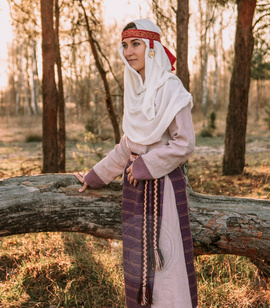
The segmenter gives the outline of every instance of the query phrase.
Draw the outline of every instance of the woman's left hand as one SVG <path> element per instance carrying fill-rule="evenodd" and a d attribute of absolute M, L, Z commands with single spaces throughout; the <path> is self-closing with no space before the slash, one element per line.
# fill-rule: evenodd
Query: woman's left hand
<path fill-rule="evenodd" d="M 133 172 L 133 168 L 132 170 L 133 165 L 131 164 L 127 169 L 127 171 L 126 169 L 128 176 L 127 174 L 127 178 L 130 184 L 134 186 L 137 186 L 137 182 L 138 183 L 136 179 L 134 179 Z"/>

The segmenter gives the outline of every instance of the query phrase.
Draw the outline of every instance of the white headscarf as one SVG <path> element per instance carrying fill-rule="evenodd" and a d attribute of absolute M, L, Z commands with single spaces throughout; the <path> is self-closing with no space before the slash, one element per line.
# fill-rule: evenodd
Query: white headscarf
<path fill-rule="evenodd" d="M 124 79 L 124 104 L 123 131 L 132 142 L 144 145 L 149 145 L 159 141 L 166 130 L 178 112 L 190 103 L 192 104 L 192 96 L 184 87 L 179 78 L 171 72 L 171 64 L 162 44 L 158 41 L 154 41 L 154 47 L 155 55 L 152 59 L 148 56 L 149 48 L 149 39 L 141 39 L 146 43 L 145 60 L 145 80 L 144 83 L 139 73 L 132 68 L 124 56 L 122 44 L 119 47 L 119 53 L 125 64 Z M 152 21 L 145 19 L 132 21 L 138 29 L 146 30 L 156 32 L 160 34 L 160 29 Z"/>

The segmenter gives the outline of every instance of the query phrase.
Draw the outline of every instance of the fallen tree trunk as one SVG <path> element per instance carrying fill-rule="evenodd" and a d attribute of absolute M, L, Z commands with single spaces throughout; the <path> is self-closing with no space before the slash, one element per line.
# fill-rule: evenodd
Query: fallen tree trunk
<path fill-rule="evenodd" d="M 120 184 L 116 182 L 103 189 L 97 190 L 88 190 L 82 194 L 77 191 L 81 185 L 72 174 L 47 174 L 35 176 L 27 176 L 5 179 L 0 182 L 0 236 L 28 233 L 55 231 L 81 232 L 104 238 L 121 239 L 121 199 L 122 189 Z M 231 254 L 249 257 L 269 278 L 270 275 L 270 201 L 253 199 L 216 196 L 208 196 L 189 191 L 190 216 L 194 245 L 195 255 L 212 254 Z"/>

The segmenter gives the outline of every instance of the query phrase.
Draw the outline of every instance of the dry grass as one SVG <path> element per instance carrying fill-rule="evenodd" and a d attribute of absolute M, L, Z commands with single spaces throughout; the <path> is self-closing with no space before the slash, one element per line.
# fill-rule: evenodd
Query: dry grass
<path fill-rule="evenodd" d="M 47 233 L 7 237 L 1 241 L 0 270 L 0 301 L 1 307 L 97 307 L 124 307 L 123 281 L 121 251 L 121 242 L 113 241 L 113 242 L 95 239 L 90 236 L 79 234 Z"/>
<path fill-rule="evenodd" d="M 270 160 L 265 153 L 246 154 L 246 166 L 244 171 L 241 175 L 233 176 L 222 176 L 222 155 L 197 155 L 192 157 L 189 162 L 189 179 L 193 190 L 204 194 L 219 195 L 245 197 L 265 199 L 270 199 Z"/>
<path fill-rule="evenodd" d="M 84 234 L 58 233 L 42 233 L 1 238 L 0 267 L 0 307 L 52 307 L 124 307 L 124 289 L 122 267 L 121 242 L 100 240 Z M 197 136 L 197 150 L 189 162 L 189 170 L 190 182 L 194 190 L 206 194 L 236 196 L 270 199 L 270 171 L 269 146 L 270 133 L 262 121 L 257 123 L 251 119 L 248 126 L 246 165 L 243 175 L 224 177 L 221 173 L 222 149 L 225 124 L 225 115 L 221 116 L 217 121 L 217 127 L 213 138 L 202 138 L 198 136 L 204 124 L 196 114 L 194 120 Z M 243 257 L 220 255 L 196 257 L 196 262 L 199 290 L 199 307 L 244 308 L 263 308 L 270 307 L 270 297 L 269 284 L 259 278 L 255 265 Z M 42 151 L 40 142 L 26 142 L 26 138 L 32 135 L 41 135 L 41 118 L 15 119 L 0 120 L 0 178 L 28 174 L 39 173 L 41 169 Z M 107 143 L 105 151 L 96 145 L 95 149 L 90 146 L 92 139 L 84 140 L 84 124 L 73 120 L 68 123 L 67 162 L 67 171 L 71 172 L 90 168 L 97 160 L 111 148 L 113 144 Z"/>
<path fill-rule="evenodd" d="M 199 299 L 200 307 L 202 308 L 215 307 L 230 308 L 234 307 L 241 308 L 267 308 L 270 304 L 270 291 L 267 284 L 259 280 L 260 278 L 257 274 L 257 270 L 253 264 L 247 259 L 243 257 L 228 255 L 214 255 L 210 256 L 201 256 L 196 258 L 196 267 L 198 278 Z"/>

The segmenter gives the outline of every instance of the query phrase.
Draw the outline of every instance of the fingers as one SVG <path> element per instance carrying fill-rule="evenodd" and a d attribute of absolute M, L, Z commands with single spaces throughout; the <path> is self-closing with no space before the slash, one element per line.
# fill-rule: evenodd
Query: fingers
<path fill-rule="evenodd" d="M 127 170 L 128 173 L 127 178 L 130 184 L 132 184 L 134 180 L 133 173 L 132 174 L 132 169 L 128 170 L 130 171 Z"/>
<path fill-rule="evenodd" d="M 135 180 L 133 176 L 131 177 L 130 178 L 129 183 L 135 187 L 137 186 L 138 182 L 136 179 Z"/>
<path fill-rule="evenodd" d="M 132 165 L 128 167 L 126 171 L 127 171 L 128 175 L 127 174 L 127 178 L 130 184 L 134 186 L 137 186 L 137 182 L 138 183 L 136 179 L 134 179 Z"/>
<path fill-rule="evenodd" d="M 84 182 L 84 183 L 83 187 L 79 189 L 79 192 L 83 192 L 87 189 L 88 185 L 87 182 Z"/>
<path fill-rule="evenodd" d="M 133 178 L 132 172 L 131 174 L 130 172 L 127 176 L 128 181 L 130 182 L 131 180 L 131 178 Z"/>
<path fill-rule="evenodd" d="M 78 172 L 80 173 L 74 173 L 74 174 L 81 183 L 84 183 L 85 182 L 84 177 L 82 172 Z"/>
<path fill-rule="evenodd" d="M 88 185 L 84 178 L 84 174 L 81 172 L 77 173 L 74 173 L 74 174 L 79 181 L 83 184 L 83 187 L 79 189 L 79 192 L 83 192 L 87 189 Z"/>

